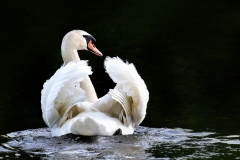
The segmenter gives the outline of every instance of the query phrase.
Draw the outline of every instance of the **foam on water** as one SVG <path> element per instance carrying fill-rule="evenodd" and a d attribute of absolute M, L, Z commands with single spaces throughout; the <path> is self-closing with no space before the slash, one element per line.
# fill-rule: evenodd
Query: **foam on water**
<path fill-rule="evenodd" d="M 190 130 L 178 128 L 173 129 L 167 128 L 156 128 L 138 127 L 133 135 L 105 137 L 106 136 L 98 136 L 90 137 L 78 136 L 71 134 L 58 137 L 51 137 L 49 129 L 45 128 L 15 132 L 7 134 L 7 137 L 1 136 L 5 139 L 5 143 L 1 143 L 0 150 L 0 157 L 4 158 L 6 156 L 13 158 L 39 157 L 43 159 L 80 159 L 78 158 L 87 159 L 117 159 L 121 158 L 128 159 L 152 159 L 161 158 L 165 159 L 172 158 L 199 158 L 222 157 L 231 157 L 238 158 L 239 144 L 240 144 L 239 135 L 217 136 L 217 134 L 212 132 L 194 132 Z"/>

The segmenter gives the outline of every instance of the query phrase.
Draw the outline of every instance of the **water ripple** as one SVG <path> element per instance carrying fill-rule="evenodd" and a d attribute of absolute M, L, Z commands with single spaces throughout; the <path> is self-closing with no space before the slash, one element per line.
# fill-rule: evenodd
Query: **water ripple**
<path fill-rule="evenodd" d="M 51 137 L 49 129 L 45 128 L 15 132 L 7 134 L 7 138 L 3 136 L 6 142 L 0 144 L 0 158 L 3 158 L 7 156 L 11 158 L 28 158 L 39 157 L 43 159 L 123 159 L 160 159 L 183 158 L 187 159 L 204 158 L 211 158 L 215 157 L 220 158 L 239 158 L 240 156 L 238 153 L 240 151 L 239 144 L 240 144 L 239 135 L 216 136 L 218 134 L 211 132 L 196 132 L 186 129 L 177 128 L 173 129 L 169 128 L 156 128 L 138 127 L 133 135 L 121 136 L 114 136 L 110 137 L 100 136 L 87 137 L 70 134 L 59 137 Z"/>

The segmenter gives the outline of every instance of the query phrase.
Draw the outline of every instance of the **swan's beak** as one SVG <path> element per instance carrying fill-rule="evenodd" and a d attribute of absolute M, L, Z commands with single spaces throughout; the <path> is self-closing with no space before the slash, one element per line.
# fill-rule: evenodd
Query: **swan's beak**
<path fill-rule="evenodd" d="M 96 47 L 92 42 L 92 40 L 90 40 L 88 44 L 88 49 L 90 49 L 90 51 L 99 56 L 104 56 L 102 54 Z"/>

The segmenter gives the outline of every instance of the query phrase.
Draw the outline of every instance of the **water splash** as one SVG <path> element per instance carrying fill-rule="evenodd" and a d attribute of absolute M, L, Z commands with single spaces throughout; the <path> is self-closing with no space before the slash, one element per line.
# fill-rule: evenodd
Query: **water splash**
<path fill-rule="evenodd" d="M 92 137 L 78 136 L 71 134 L 58 137 L 51 137 L 49 129 L 45 128 L 15 132 L 7 134 L 6 143 L 1 143 L 0 150 L 0 157 L 8 156 L 14 158 L 30 158 L 37 157 L 49 159 L 80 159 L 78 158 L 87 159 L 118 159 L 122 158 L 127 159 L 152 159 L 161 158 L 165 159 L 174 158 L 185 158 L 189 159 L 198 158 L 225 157 L 232 157 L 237 158 L 237 153 L 240 149 L 238 149 L 240 144 L 239 135 L 219 136 L 215 133 L 211 132 L 194 132 L 190 130 L 178 128 L 173 129 L 167 128 L 156 128 L 138 127 L 133 135 L 105 137 L 106 136 L 96 136 Z"/>

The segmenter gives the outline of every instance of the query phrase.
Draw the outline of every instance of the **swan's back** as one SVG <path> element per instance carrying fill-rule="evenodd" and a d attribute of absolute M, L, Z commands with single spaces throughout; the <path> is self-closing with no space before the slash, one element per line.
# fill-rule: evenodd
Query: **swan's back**
<path fill-rule="evenodd" d="M 146 114 L 146 111 L 149 95 L 147 88 L 144 82 L 137 72 L 133 64 L 125 63 L 119 58 L 111 58 L 107 57 L 104 63 L 106 71 L 115 83 L 117 83 L 114 89 L 110 89 L 108 93 L 93 103 L 89 102 L 86 96 L 86 92 L 81 87 L 80 82 L 84 80 L 88 75 L 92 73 L 90 68 L 85 61 L 75 62 L 71 62 L 66 65 L 61 67 L 49 80 L 45 82 L 42 92 L 41 102 L 44 122 L 51 128 L 52 136 L 58 136 L 69 133 L 84 135 L 114 135 L 116 131 L 121 130 L 121 134 L 132 134 L 134 130 L 143 120 Z"/>

